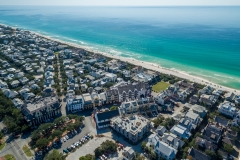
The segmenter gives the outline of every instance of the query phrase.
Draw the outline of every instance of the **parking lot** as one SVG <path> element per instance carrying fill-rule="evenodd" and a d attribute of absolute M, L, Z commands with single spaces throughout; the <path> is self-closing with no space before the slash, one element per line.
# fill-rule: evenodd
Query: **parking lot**
<path fill-rule="evenodd" d="M 94 135 L 96 134 L 96 130 L 93 125 L 92 122 L 92 121 L 91 117 L 85 117 L 85 118 L 84 122 L 85 126 L 80 133 L 76 134 L 75 136 L 70 138 L 69 136 L 69 139 L 65 142 L 63 142 L 61 146 L 58 150 L 61 152 L 63 152 L 63 149 L 67 149 L 66 148 L 71 146 L 73 144 L 77 142 L 81 139 L 87 134 Z"/>
<path fill-rule="evenodd" d="M 77 149 L 74 153 L 70 153 L 66 159 L 67 160 L 79 160 L 79 157 L 84 156 L 87 154 L 93 154 L 95 149 L 100 146 L 103 142 L 107 140 L 111 140 L 111 139 L 106 137 L 98 138 L 95 137 L 81 147 Z"/>

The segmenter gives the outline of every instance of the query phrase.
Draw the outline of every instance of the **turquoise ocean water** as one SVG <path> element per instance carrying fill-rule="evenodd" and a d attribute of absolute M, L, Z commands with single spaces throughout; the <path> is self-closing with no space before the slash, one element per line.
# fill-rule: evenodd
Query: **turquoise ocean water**
<path fill-rule="evenodd" d="M 52 7 L 40 6 L 0 6 L 0 22 L 9 25 L 30 30 L 59 39 L 91 47 L 93 49 L 98 50 L 117 55 L 155 63 L 167 68 L 170 68 L 186 72 L 193 75 L 201 77 L 222 85 L 233 88 L 240 89 L 240 7 L 82 7 L 72 6 L 64 7 L 56 6 Z"/>

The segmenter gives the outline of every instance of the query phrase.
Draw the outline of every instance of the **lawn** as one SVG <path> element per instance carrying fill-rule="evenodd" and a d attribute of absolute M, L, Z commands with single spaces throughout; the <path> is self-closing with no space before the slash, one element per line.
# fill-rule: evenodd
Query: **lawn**
<path fill-rule="evenodd" d="M 4 156 L 5 160 L 16 160 L 14 156 L 10 154 L 8 154 Z"/>
<path fill-rule="evenodd" d="M 1 151 L 5 146 L 5 142 L 1 141 L 0 148 Z"/>
<path fill-rule="evenodd" d="M 164 90 L 169 86 L 171 85 L 168 83 L 162 82 L 158 82 L 158 83 L 152 86 L 152 90 L 155 92 L 159 92 Z"/>
<path fill-rule="evenodd" d="M 33 155 L 30 149 L 25 145 L 24 145 L 22 149 L 26 155 L 26 156 L 30 157 L 34 156 Z"/>

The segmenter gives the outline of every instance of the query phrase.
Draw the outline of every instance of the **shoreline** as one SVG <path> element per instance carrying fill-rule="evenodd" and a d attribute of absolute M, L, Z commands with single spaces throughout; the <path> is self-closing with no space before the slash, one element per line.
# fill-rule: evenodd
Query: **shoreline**
<path fill-rule="evenodd" d="M 83 49 L 87 51 L 92 52 L 95 54 L 99 54 L 110 58 L 117 59 L 121 61 L 127 62 L 134 65 L 138 66 L 140 65 L 145 68 L 148 69 L 162 73 L 171 75 L 185 79 L 189 80 L 193 82 L 205 85 L 209 85 L 213 87 L 213 88 L 220 89 L 225 91 L 232 92 L 239 94 L 240 94 L 240 90 L 228 87 L 212 82 L 209 80 L 199 77 L 191 75 L 183 71 L 181 71 L 174 69 L 166 68 L 161 66 L 154 63 L 142 61 L 132 58 L 128 58 L 112 54 L 96 50 L 91 49 L 90 47 L 81 45 L 73 42 L 69 42 L 55 38 L 52 37 L 47 35 L 40 35 L 42 34 L 35 32 L 37 31 L 33 31 L 22 28 L 24 30 L 29 31 L 29 32 L 38 36 L 41 37 L 63 44 L 71 46 L 76 48 Z M 4 25 L 8 26 L 8 25 L 0 23 L 0 25 Z M 13 28 L 19 28 L 17 27 L 9 26 Z"/>
<path fill-rule="evenodd" d="M 51 36 L 44 36 L 32 31 L 30 32 L 32 33 L 48 39 L 51 40 L 77 48 L 84 49 L 87 51 L 102 55 L 110 58 L 117 59 L 121 61 L 127 62 L 137 66 L 141 65 L 143 67 L 147 69 L 148 69 L 162 73 L 168 74 L 185 79 L 190 80 L 190 81 L 205 85 L 209 85 L 213 87 L 214 88 L 236 93 L 240 94 L 240 90 L 232 88 L 227 87 L 222 85 L 217 84 L 203 78 L 191 75 L 185 72 L 179 71 L 175 69 L 174 70 L 166 68 L 156 64 L 148 62 L 142 61 L 132 58 L 121 57 L 121 56 L 111 54 L 100 51 L 90 49 L 90 47 L 80 45 L 72 42 L 68 42 L 50 37 Z"/>

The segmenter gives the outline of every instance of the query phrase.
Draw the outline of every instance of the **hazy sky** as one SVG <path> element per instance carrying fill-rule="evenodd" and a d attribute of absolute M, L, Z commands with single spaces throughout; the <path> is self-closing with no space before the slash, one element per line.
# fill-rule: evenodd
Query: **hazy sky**
<path fill-rule="evenodd" d="M 200 5 L 206 6 L 207 5 L 240 5 L 240 0 L 0 0 L 0 5 L 80 5 L 103 6 L 153 6 L 157 5 L 159 6 L 180 5 L 184 6 L 189 5 L 187 6 L 195 5 L 199 6 Z"/>

